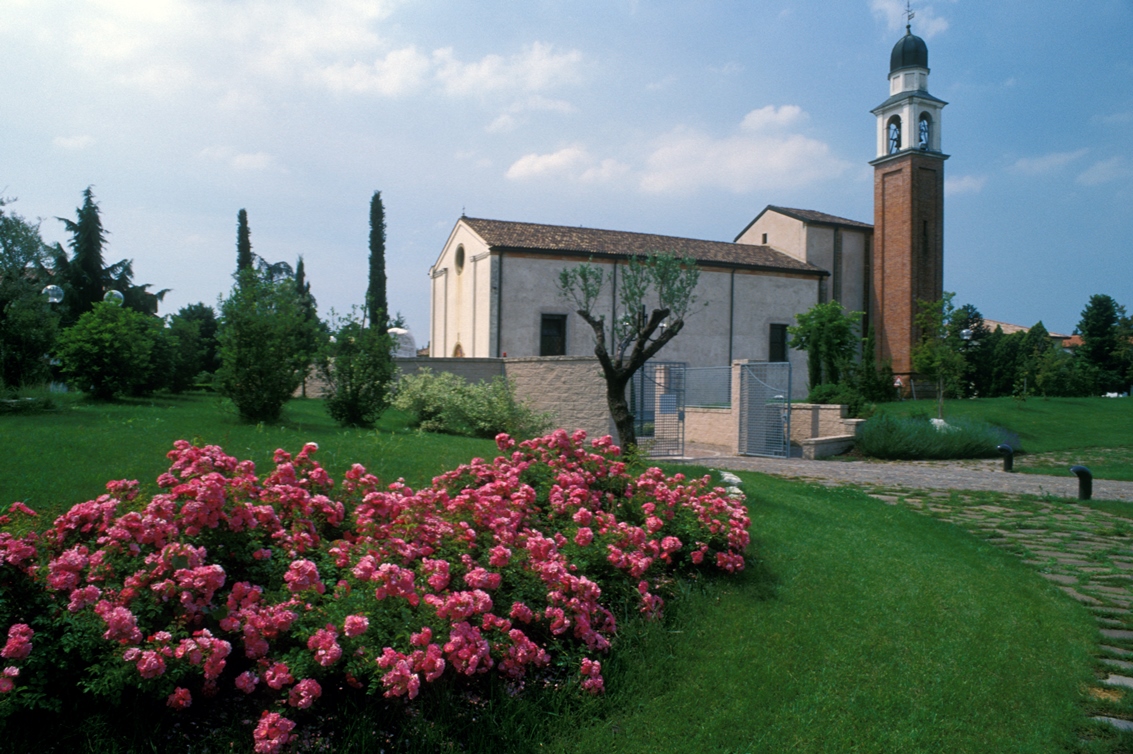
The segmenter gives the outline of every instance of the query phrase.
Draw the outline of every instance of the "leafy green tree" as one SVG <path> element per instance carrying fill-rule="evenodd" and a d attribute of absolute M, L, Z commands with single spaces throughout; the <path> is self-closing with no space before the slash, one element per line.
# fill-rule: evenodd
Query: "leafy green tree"
<path fill-rule="evenodd" d="M 1081 314 L 1081 318 L 1074 332 L 1083 339 L 1076 355 L 1097 370 L 1098 379 L 1094 389 L 1099 392 L 1122 391 L 1128 386 L 1127 377 L 1130 369 L 1129 348 L 1129 327 L 1122 324 L 1127 320 L 1125 309 L 1110 296 L 1103 294 L 1092 295 Z"/>
<path fill-rule="evenodd" d="M 237 282 L 228 298 L 222 301 L 218 337 L 221 366 L 216 376 L 216 390 L 234 403 L 241 418 L 247 421 L 275 422 L 279 417 L 283 406 L 300 385 L 310 361 L 305 346 L 308 324 L 292 280 L 266 279 L 255 270 L 239 271 Z"/>
<path fill-rule="evenodd" d="M 949 324 L 949 334 L 959 339 L 959 349 L 965 360 L 966 365 L 960 381 L 959 395 L 966 397 L 989 396 L 992 370 L 992 349 L 988 347 L 988 340 L 991 335 L 978 309 L 973 304 L 964 304 L 953 311 Z M 962 336 L 966 330 L 968 335 L 967 340 Z"/>
<path fill-rule="evenodd" d="M 396 370 L 391 356 L 393 341 L 389 334 L 375 327 L 365 327 L 364 316 L 354 311 L 349 316 L 332 320 L 332 336 L 328 339 L 325 352 L 319 363 L 319 371 L 326 385 L 325 404 L 330 416 L 342 426 L 372 427 L 389 405 L 389 387 Z"/>
<path fill-rule="evenodd" d="M 386 230 L 383 204 L 380 191 L 375 191 L 372 197 L 370 209 L 369 264 L 369 279 L 366 297 L 366 311 L 371 325 L 384 332 L 387 328 L 388 316 L 387 282 L 385 258 Z"/>
<path fill-rule="evenodd" d="M 107 303 L 99 302 L 79 318 L 77 322 L 59 335 L 57 351 L 64 372 L 75 386 L 99 400 L 110 400 L 119 395 L 143 392 L 153 376 L 153 359 L 155 347 L 154 322 L 159 320 L 126 308 Z"/>
<path fill-rule="evenodd" d="M 795 316 L 798 324 L 787 329 L 792 336 L 790 347 L 807 351 L 809 385 L 812 390 L 820 385 L 839 383 L 852 365 L 861 341 L 856 331 L 863 312 L 846 312 L 840 303 L 832 302 L 817 304 L 806 312 Z"/>
<path fill-rule="evenodd" d="M 955 395 L 960 393 L 962 377 L 965 371 L 966 364 L 962 351 L 962 342 L 959 331 L 949 325 L 955 310 L 952 304 L 954 294 L 946 291 L 940 301 L 918 301 L 918 311 L 914 319 L 915 324 L 922 337 L 912 351 L 912 364 L 915 371 L 937 383 L 938 417 L 943 419 L 943 399 L 946 392 Z"/>
<path fill-rule="evenodd" d="M 102 227 L 98 204 L 94 201 L 92 187 L 88 186 L 83 193 L 83 203 L 76 211 L 76 220 L 58 218 L 71 236 L 70 246 L 73 256 L 67 268 L 70 289 L 66 300 L 71 317 L 76 320 L 102 300 L 104 293 L 104 273 L 103 247 L 106 242 L 106 235 Z"/>
<path fill-rule="evenodd" d="M 53 280 L 51 265 L 52 251 L 42 240 L 38 225 L 29 222 L 19 215 L 3 209 L 8 202 L 0 198 L 0 387 L 14 389 L 46 379 L 48 372 L 47 354 L 53 349 L 59 320 L 59 312 L 47 302 L 40 291 Z"/>
<path fill-rule="evenodd" d="M 218 351 L 217 335 L 218 323 L 214 309 L 203 302 L 199 302 L 182 307 L 171 319 L 171 328 L 179 321 L 196 324 L 199 336 L 201 351 L 200 365 L 197 371 L 212 374 L 218 370 L 220 365 Z"/>
<path fill-rule="evenodd" d="M 589 262 L 562 270 L 557 284 L 560 295 L 572 303 L 579 315 L 592 328 L 595 341 L 595 353 L 602 368 L 607 387 L 607 402 L 623 446 L 636 446 L 635 421 L 624 392 L 632 376 L 683 329 L 684 321 L 696 299 L 694 294 L 699 278 L 699 269 L 692 258 L 681 259 L 670 253 L 658 253 L 647 257 L 636 257 L 623 267 L 618 286 L 618 304 L 614 312 L 614 322 L 607 326 L 604 316 L 596 312 L 601 296 L 604 274 L 601 268 Z M 652 312 L 646 316 L 647 300 L 653 304 Z"/>
<path fill-rule="evenodd" d="M 246 210 L 242 208 L 238 212 L 237 243 L 237 274 L 243 271 L 252 269 L 253 263 L 253 257 L 252 248 L 250 240 L 250 230 Z"/>
<path fill-rule="evenodd" d="M 1021 340 L 1016 365 L 1016 381 L 1015 394 L 1025 396 L 1038 389 L 1037 376 L 1046 354 L 1050 352 L 1054 347 L 1048 331 L 1040 320 L 1024 334 Z"/>
<path fill-rule="evenodd" d="M 1025 333 L 1019 331 L 1005 335 L 998 326 L 989 341 L 994 343 L 993 388 L 992 396 L 997 397 L 1014 395 L 1017 386 L 1022 384 L 1017 378 Z"/>
<path fill-rule="evenodd" d="M 101 302 L 107 290 L 117 290 L 123 294 L 125 306 L 141 313 L 156 315 L 158 305 L 169 289 L 150 293 L 151 284 L 134 284 L 133 277 L 132 260 L 121 260 L 109 266 L 104 264 L 103 251 L 106 241 L 106 232 L 103 228 L 98 204 L 94 200 L 91 186 L 83 191 L 83 205 L 76 210 L 76 221 L 58 217 L 71 236 L 72 257 L 69 261 L 60 248 L 53 265 L 63 282 L 63 286 L 67 293 L 64 303 L 64 323 L 68 324 L 76 320 L 96 303 Z"/>

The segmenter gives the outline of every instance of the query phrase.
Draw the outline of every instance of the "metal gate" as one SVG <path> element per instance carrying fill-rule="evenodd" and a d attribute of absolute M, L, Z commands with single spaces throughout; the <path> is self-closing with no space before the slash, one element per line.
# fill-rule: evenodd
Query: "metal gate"
<path fill-rule="evenodd" d="M 762 362 L 741 365 L 739 406 L 740 426 L 739 448 L 741 455 L 764 456 L 790 458 L 790 434 L 791 366 L 789 362 Z"/>
<path fill-rule="evenodd" d="M 631 378 L 629 401 L 635 424 L 635 431 L 639 444 L 648 447 L 651 456 L 679 457 L 684 455 L 684 443 L 686 364 L 682 362 L 648 362 Z"/>

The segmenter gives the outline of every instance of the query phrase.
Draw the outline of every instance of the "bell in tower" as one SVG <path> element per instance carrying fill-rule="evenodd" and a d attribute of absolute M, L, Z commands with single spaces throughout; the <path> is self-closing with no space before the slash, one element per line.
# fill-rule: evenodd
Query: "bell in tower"
<path fill-rule="evenodd" d="M 907 27 L 907 33 L 892 49 L 889 76 L 889 98 L 871 112 L 877 117 L 877 157 L 869 163 L 875 167 L 875 205 L 870 320 L 875 330 L 878 363 L 890 362 L 894 373 L 908 386 L 913 378 L 911 354 L 920 336 L 914 324 L 919 301 L 939 301 L 943 294 L 943 219 L 944 163 L 948 156 L 941 152 L 941 113 L 946 103 L 928 93 L 928 52 L 926 44 Z"/>

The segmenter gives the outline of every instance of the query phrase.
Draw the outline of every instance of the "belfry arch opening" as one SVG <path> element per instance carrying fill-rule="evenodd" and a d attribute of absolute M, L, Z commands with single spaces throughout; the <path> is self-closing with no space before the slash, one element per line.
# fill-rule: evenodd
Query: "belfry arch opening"
<path fill-rule="evenodd" d="M 889 119 L 887 126 L 887 135 L 888 153 L 893 154 L 901 150 L 901 144 L 902 128 L 900 116 L 895 115 Z"/>

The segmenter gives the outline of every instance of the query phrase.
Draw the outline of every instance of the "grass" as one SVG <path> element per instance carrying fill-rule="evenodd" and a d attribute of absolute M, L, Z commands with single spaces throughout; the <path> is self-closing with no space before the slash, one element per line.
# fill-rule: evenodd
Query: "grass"
<path fill-rule="evenodd" d="M 604 718 L 580 729 L 564 732 L 546 748 L 554 752 L 988 752 L 1045 752 L 1073 750 L 1082 716 L 1079 685 L 1088 679 L 1096 630 L 1085 610 L 1059 594 L 1019 561 L 953 527 L 882 503 L 853 490 L 812 487 L 741 473 L 751 497 L 757 562 L 740 580 L 687 596 L 672 627 L 654 632 L 635 652 L 634 668 L 612 682 L 611 707 Z"/>
<path fill-rule="evenodd" d="M 1007 398 L 945 401 L 944 418 L 963 417 L 978 419 L 1009 430 L 1019 436 L 1023 448 L 1029 453 L 1037 453 L 1098 448 L 1133 447 L 1133 400 L 1096 398 L 1032 398 L 1023 401 Z M 937 416 L 936 401 L 920 400 L 878 404 L 879 411 L 888 414 Z"/>
<path fill-rule="evenodd" d="M 751 564 L 741 577 L 688 586 L 669 608 L 669 622 L 645 625 L 624 621 L 618 653 L 603 661 L 609 694 L 566 704 L 559 694 L 527 702 L 500 696 L 479 700 L 477 714 L 452 727 L 465 751 L 641 752 L 696 751 L 733 752 L 1043 752 L 1075 750 L 1082 714 L 1079 685 L 1089 679 L 1097 628 L 1084 611 L 1011 556 L 948 525 L 848 490 L 820 488 L 742 473 L 753 514 Z M 243 426 L 204 395 L 105 405 L 67 399 L 56 413 L 0 416 L 0 442 L 9 454 L 0 470 L 3 495 L 51 511 L 98 494 L 107 479 L 129 477 L 153 484 L 173 439 L 199 437 L 264 466 L 276 446 L 294 449 L 310 439 L 320 443 L 319 457 L 336 477 L 357 460 L 388 481 L 400 476 L 415 485 L 469 457 L 493 454 L 493 443 L 405 431 L 402 418 L 388 413 L 377 431 L 341 430 L 327 419 L 318 401 L 294 401 L 282 426 Z M 177 732 L 165 715 L 124 722 L 104 713 L 53 728 L 53 736 L 69 738 L 59 751 L 229 750 L 227 733 L 209 737 L 187 725 Z M 331 750 L 362 751 L 385 747 L 373 702 L 354 711 L 337 707 L 324 713 L 342 721 L 343 738 Z M 9 721 L 2 749 L 17 750 L 26 733 L 27 720 Z M 236 713 L 231 722 L 237 752 L 251 739 Z"/>
<path fill-rule="evenodd" d="M 316 457 L 336 480 L 354 463 L 360 463 L 386 482 L 402 476 L 411 487 L 423 486 L 435 476 L 476 456 L 493 457 L 498 451 L 493 441 L 420 433 L 406 428 L 404 416 L 393 410 L 387 412 L 374 430 L 342 429 L 332 422 L 319 400 L 293 400 L 285 407 L 284 420 L 280 425 L 250 425 L 239 422 L 234 413 L 224 411 L 216 397 L 201 394 L 94 404 L 72 394 L 57 398 L 58 410 L 0 416 L 0 445 L 6 453 L 0 468 L 0 504 L 20 500 L 50 518 L 78 503 L 104 493 L 106 481 L 126 478 L 139 480 L 146 492 L 155 493 L 157 476 L 169 468 L 165 454 L 178 438 L 220 445 L 237 458 L 255 460 L 258 469 L 269 468 L 276 447 L 297 453 L 305 442 L 314 441 L 321 447 Z"/>
<path fill-rule="evenodd" d="M 945 401 L 945 417 L 978 419 L 1006 429 L 1018 436 L 1024 453 L 1015 458 L 1015 471 L 1072 477 L 1068 467 L 1077 464 L 1088 466 L 1097 479 L 1133 481 L 1133 400 L 1097 398 L 1031 398 L 1023 401 L 1008 398 Z M 878 405 L 879 412 L 894 416 L 936 415 L 935 401 L 919 400 Z"/>

